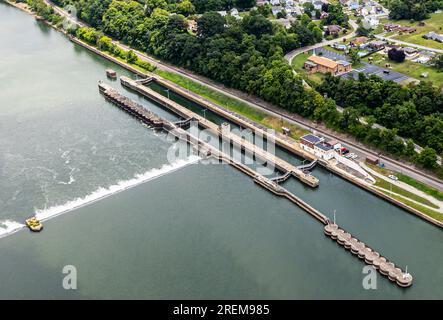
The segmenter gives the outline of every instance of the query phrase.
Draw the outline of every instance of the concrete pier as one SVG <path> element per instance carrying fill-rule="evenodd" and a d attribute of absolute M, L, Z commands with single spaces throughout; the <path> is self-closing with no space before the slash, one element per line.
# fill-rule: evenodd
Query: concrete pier
<path fill-rule="evenodd" d="M 304 183 L 312 187 L 317 187 L 319 184 L 319 180 L 310 174 L 299 169 L 293 165 L 258 147 L 252 143 L 235 134 L 228 131 L 222 132 L 219 126 L 185 107 L 169 99 L 149 88 L 127 77 L 122 76 L 120 79 L 122 85 L 135 91 L 147 97 L 170 110 L 184 119 L 195 118 L 203 128 L 208 129 L 214 134 L 220 136 L 224 139 L 239 147 L 243 150 L 266 162 L 270 163 L 279 170 L 285 173 L 290 172 L 292 176 L 297 178 Z M 271 139 L 273 137 L 267 137 Z"/>
<path fill-rule="evenodd" d="M 402 287 L 408 287 L 412 285 L 413 277 L 408 273 L 403 271 L 394 264 L 374 250 L 369 247 L 364 243 L 360 241 L 349 233 L 342 229 L 336 224 L 328 222 L 324 228 L 324 233 L 328 236 L 337 241 L 338 244 L 342 246 L 347 250 L 351 251 L 352 254 L 357 255 L 360 259 L 364 260 L 366 264 L 374 266 L 381 274 L 386 276 L 393 282 Z"/>
<path fill-rule="evenodd" d="M 287 199 L 301 208 L 324 225 L 324 233 L 329 236 L 346 249 L 366 262 L 367 264 L 372 265 L 379 270 L 381 274 L 386 275 L 391 281 L 396 283 L 402 287 L 408 287 L 412 285 L 412 276 L 408 273 L 403 271 L 385 258 L 352 235 L 331 222 L 326 216 L 275 182 L 259 174 L 255 171 L 242 163 L 237 161 L 220 150 L 192 135 L 177 124 L 163 119 L 130 99 L 122 95 L 116 90 L 102 82 L 99 82 L 99 91 L 109 100 L 125 111 L 139 119 L 143 122 L 156 128 L 165 130 L 174 135 L 176 138 L 191 144 L 198 154 L 204 157 L 213 157 L 229 164 L 245 174 L 253 178 L 254 182 L 276 195 Z M 188 121 L 192 118 L 188 118 L 182 122 Z"/>

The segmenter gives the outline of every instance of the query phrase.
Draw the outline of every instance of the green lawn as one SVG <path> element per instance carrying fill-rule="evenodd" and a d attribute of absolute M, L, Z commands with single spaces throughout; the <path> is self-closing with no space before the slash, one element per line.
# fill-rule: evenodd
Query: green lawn
<path fill-rule="evenodd" d="M 166 79 L 211 101 L 229 110 L 233 111 L 246 117 L 269 128 L 271 128 L 278 132 L 282 131 L 281 127 L 284 126 L 290 128 L 291 132 L 290 136 L 295 139 L 299 139 L 303 135 L 307 133 L 307 131 L 298 127 L 281 120 L 280 118 L 274 117 L 264 112 L 258 110 L 239 100 L 229 97 L 206 86 L 199 84 L 180 75 L 158 69 L 154 72 Z"/>
<path fill-rule="evenodd" d="M 298 55 L 294 57 L 294 58 L 292 61 L 292 65 L 294 68 L 296 72 L 303 71 L 303 67 L 306 60 L 312 55 L 313 51 L 311 50 L 312 51 L 305 52 Z"/>
<path fill-rule="evenodd" d="M 394 36 L 395 39 L 429 47 L 439 49 L 443 49 L 443 44 L 433 40 L 427 40 L 421 37 L 425 34 L 432 31 L 443 34 L 443 13 L 433 13 L 429 19 L 423 21 L 425 24 L 425 26 L 418 26 L 418 22 L 412 22 L 409 20 L 389 21 L 404 26 L 413 26 L 417 28 L 416 32 L 412 34 L 406 34 Z M 379 23 L 386 23 L 388 20 L 383 20 Z"/>
<path fill-rule="evenodd" d="M 370 56 L 374 58 L 374 64 L 384 68 L 386 63 L 390 63 L 393 70 L 404 74 L 410 77 L 423 81 L 431 81 L 434 85 L 439 86 L 443 85 L 443 72 L 439 72 L 435 69 L 426 65 L 414 62 L 407 60 L 401 63 L 388 60 L 385 56 L 385 60 L 382 60 L 384 56 L 378 54 L 374 54 Z M 421 75 L 423 72 L 428 72 L 428 78 L 422 78 Z M 368 58 L 364 58 L 365 61 L 368 61 Z"/>
<path fill-rule="evenodd" d="M 404 198 L 397 196 L 393 195 L 392 198 L 393 198 L 404 203 L 405 204 L 421 212 L 428 216 L 429 216 L 439 221 L 442 221 L 443 223 L 443 214 L 442 214 L 438 212 L 427 208 L 410 201 L 404 199 Z"/>

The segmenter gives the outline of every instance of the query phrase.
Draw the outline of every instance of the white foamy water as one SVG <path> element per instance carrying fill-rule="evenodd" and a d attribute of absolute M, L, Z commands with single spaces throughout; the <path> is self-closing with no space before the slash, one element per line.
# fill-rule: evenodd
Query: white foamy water
<path fill-rule="evenodd" d="M 4 237 L 5 236 L 16 232 L 23 228 L 25 225 L 19 223 L 14 221 L 8 220 L 4 220 L 6 221 L 0 221 L 0 238 Z"/>
<path fill-rule="evenodd" d="M 118 183 L 107 188 L 100 188 L 88 195 L 82 198 L 78 198 L 61 205 L 51 207 L 35 211 L 35 215 L 39 220 L 44 221 L 57 216 L 71 211 L 98 201 L 151 180 L 170 173 L 195 163 L 201 159 L 197 156 L 191 156 L 185 160 L 179 160 L 172 164 L 163 165 L 161 168 L 153 169 L 141 174 L 136 175 L 133 179 L 123 181 L 119 181 Z M 14 221 L 7 220 L 5 221 L 0 221 L 0 238 L 18 231 L 24 227 L 24 225 Z"/>
<path fill-rule="evenodd" d="M 197 162 L 200 158 L 197 156 L 192 156 L 185 160 L 179 160 L 172 164 L 164 165 L 160 168 L 151 170 L 144 173 L 136 175 L 133 179 L 118 182 L 118 183 L 107 188 L 100 188 L 88 195 L 82 198 L 78 198 L 62 205 L 52 207 L 40 210 L 36 210 L 36 215 L 37 219 L 44 221 L 59 215 L 73 210 L 103 199 L 115 194 L 136 186 L 151 180 L 175 171 Z"/>

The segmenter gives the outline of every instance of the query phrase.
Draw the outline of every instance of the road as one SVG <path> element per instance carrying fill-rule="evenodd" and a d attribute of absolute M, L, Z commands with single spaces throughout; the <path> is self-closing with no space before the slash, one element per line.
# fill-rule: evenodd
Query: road
<path fill-rule="evenodd" d="M 153 58 L 141 52 L 135 50 L 117 41 L 112 42 L 126 50 L 132 49 L 140 59 L 144 60 L 162 70 L 178 74 L 201 85 L 208 87 L 213 90 L 231 98 L 238 100 L 256 109 L 275 117 L 283 119 L 291 124 L 302 128 L 306 130 L 316 132 L 327 138 L 337 140 L 348 146 L 354 148 L 360 155 L 367 156 L 379 156 L 376 152 L 369 150 L 363 145 L 341 136 L 334 132 L 319 127 L 315 123 L 269 104 L 260 99 L 234 89 L 227 88 L 208 79 L 194 74 L 190 72 L 168 64 L 162 61 Z M 443 181 L 437 179 L 407 165 L 384 156 L 381 156 L 386 167 L 393 170 L 402 172 L 415 179 L 439 189 L 443 190 Z M 53 8 L 56 12 L 63 16 L 69 16 L 69 14 L 48 0 L 44 1 Z M 83 22 L 77 21 L 79 26 L 87 27 L 88 25 Z M 352 22 L 353 28 L 357 25 Z M 334 40 L 340 42 L 340 38 Z M 353 34 L 345 36 L 348 37 Z"/>
<path fill-rule="evenodd" d="M 349 20 L 349 22 L 353 30 L 351 33 L 345 36 L 331 40 L 325 40 L 316 44 L 309 46 L 303 47 L 292 51 L 286 54 L 285 58 L 291 66 L 292 65 L 292 61 L 294 57 L 302 53 L 322 47 L 334 44 L 334 43 L 343 42 L 345 39 L 354 37 L 356 35 L 356 31 L 358 27 L 357 23 L 353 20 Z"/>
<path fill-rule="evenodd" d="M 442 54 L 443 52 L 443 50 L 424 46 L 416 44 L 398 40 L 388 37 L 384 37 L 382 33 L 381 35 L 375 35 L 375 36 L 377 39 L 385 41 L 390 42 L 401 45 L 410 46 L 408 47 L 413 47 L 429 51 Z"/>

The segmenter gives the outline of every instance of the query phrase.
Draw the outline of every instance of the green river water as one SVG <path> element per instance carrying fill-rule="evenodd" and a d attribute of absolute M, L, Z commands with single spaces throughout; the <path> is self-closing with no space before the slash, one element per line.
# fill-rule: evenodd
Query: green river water
<path fill-rule="evenodd" d="M 156 133 L 109 103 L 98 92 L 97 81 L 104 80 L 163 117 L 173 120 L 178 119 L 160 107 L 106 79 L 104 70 L 110 66 L 121 75 L 133 76 L 126 71 L 73 44 L 64 36 L 24 13 L 0 2 L 0 235 L 0 279 L 0 298 L 135 299 L 275 299 L 339 298 L 402 299 L 443 298 L 443 234 L 441 230 L 391 205 L 320 168 L 312 171 L 320 180 L 320 188 L 313 190 L 292 179 L 284 186 L 331 218 L 337 209 L 337 223 L 403 268 L 407 267 L 414 277 L 412 288 L 402 289 L 378 275 L 377 290 L 365 290 L 362 285 L 364 263 L 323 235 L 323 225 L 290 202 L 276 197 L 254 184 L 251 179 L 227 165 L 205 165 L 193 157 L 169 163 L 166 155 L 171 144 L 163 133 Z M 35 214 L 47 219 L 43 233 L 33 234 L 26 230 L 7 235 L 20 227 L 24 219 Z M 67 265 L 76 266 L 78 278 L 78 290 L 64 290 L 62 268 Z M 294 163 L 301 163 L 299 159 L 277 149 L 278 155 Z M 217 122 L 223 120 L 209 114 Z"/>

